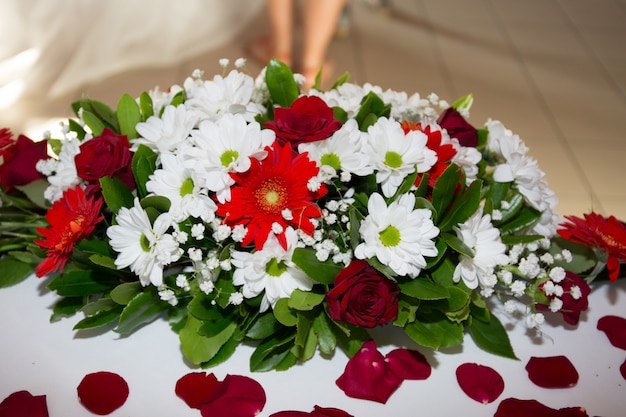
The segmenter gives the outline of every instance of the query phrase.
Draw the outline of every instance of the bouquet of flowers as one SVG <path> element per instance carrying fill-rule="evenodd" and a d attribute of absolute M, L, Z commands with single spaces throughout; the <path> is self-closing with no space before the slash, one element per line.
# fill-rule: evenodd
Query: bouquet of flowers
<path fill-rule="evenodd" d="M 0 286 L 10 286 L 35 272 L 38 277 L 49 276 L 47 286 L 61 297 L 53 309 L 52 321 L 83 312 L 75 330 L 106 326 L 125 336 L 156 319 L 166 317 L 180 341 L 183 354 L 193 364 L 209 367 L 227 360 L 240 343 L 255 345 L 249 364 L 251 371 L 284 370 L 319 353 L 329 356 L 338 347 L 352 357 L 372 337 L 369 330 L 378 326 L 397 326 L 418 345 L 436 349 L 461 345 L 466 333 L 485 351 L 511 358 L 516 357 L 504 327 L 493 312 L 494 301 L 505 314 L 519 315 L 531 328 L 540 326 L 544 312 L 561 313 L 567 323 L 576 323 L 587 306 L 588 282 L 599 276 L 618 279 L 620 262 L 626 259 L 626 228 L 620 221 L 591 213 L 583 219 L 569 216 L 564 224 L 554 210 L 557 200 L 521 138 L 493 119 L 478 129 L 467 122 L 473 97 L 465 96 L 451 105 L 433 94 L 426 97 L 350 83 L 346 74 L 327 92 L 315 87 L 305 95 L 299 88 L 300 77 L 282 63 L 273 59 L 256 79 L 245 73 L 241 64 L 208 80 L 197 70 L 180 86 L 142 93 L 137 99 L 125 94 L 114 109 L 96 100 L 84 99 L 72 104 L 77 117 L 65 123 L 62 137 L 35 141 L 0 130 L 1 233 L 0 237 Z"/>

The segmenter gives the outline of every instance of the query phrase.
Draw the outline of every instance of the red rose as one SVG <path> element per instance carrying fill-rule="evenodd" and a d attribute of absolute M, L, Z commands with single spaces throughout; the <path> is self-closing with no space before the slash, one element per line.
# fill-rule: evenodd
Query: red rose
<path fill-rule="evenodd" d="M 39 160 L 48 158 L 46 141 L 34 142 L 24 135 L 20 135 L 17 140 L 13 140 L 10 131 L 3 129 L 0 132 L 0 155 L 3 159 L 0 163 L 0 183 L 8 192 L 15 186 L 26 185 L 38 179 L 44 178 L 44 176 L 36 170 L 36 165 Z"/>
<path fill-rule="evenodd" d="M 559 284 L 563 289 L 563 295 L 560 297 L 563 303 L 562 307 L 559 311 L 562 315 L 565 322 L 572 325 L 576 325 L 579 320 L 581 312 L 587 310 L 588 306 L 588 296 L 590 293 L 590 288 L 586 281 L 581 278 L 576 274 L 566 270 L 566 276 Z M 545 311 L 549 311 L 549 305 L 537 304 L 536 306 L 538 310 Z M 572 287 L 578 287 L 580 291 L 576 293 L 576 297 L 572 296 Z M 543 292 L 544 282 L 538 287 Z M 547 297 L 550 300 L 554 298 L 554 294 Z"/>
<path fill-rule="evenodd" d="M 465 120 L 463 116 L 454 108 L 448 108 L 438 118 L 437 122 L 442 128 L 446 129 L 451 138 L 456 138 L 462 146 L 471 147 L 476 147 L 478 143 L 478 137 L 477 130 Z"/>
<path fill-rule="evenodd" d="M 393 321 L 397 316 L 399 287 L 363 260 L 354 260 L 336 276 L 334 287 L 327 293 L 326 300 L 331 318 L 335 320 L 348 322 L 363 327 L 370 328 Z"/>
<path fill-rule="evenodd" d="M 80 153 L 75 156 L 75 161 L 78 177 L 90 183 L 88 187 L 88 194 L 99 188 L 99 180 L 106 176 L 119 179 L 130 189 L 135 189 L 135 184 L 131 167 L 132 157 L 129 141 L 125 135 L 118 135 L 109 129 L 104 129 L 101 135 L 93 138 L 80 145 Z"/>
<path fill-rule="evenodd" d="M 315 96 L 302 96 L 293 102 L 289 108 L 276 108 L 274 114 L 275 117 L 273 121 L 266 122 L 264 126 L 274 131 L 280 144 L 290 143 L 294 149 L 297 149 L 297 145 L 301 143 L 307 143 L 327 139 L 342 126 L 341 122 L 334 118 L 333 110 L 320 98 Z"/>

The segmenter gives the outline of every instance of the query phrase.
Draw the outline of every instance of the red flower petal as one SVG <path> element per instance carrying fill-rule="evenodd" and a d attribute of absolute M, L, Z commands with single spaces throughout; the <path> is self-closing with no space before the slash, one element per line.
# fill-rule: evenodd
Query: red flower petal
<path fill-rule="evenodd" d="M 248 377 L 237 375 L 227 375 L 224 379 L 211 394 L 205 403 L 200 406 L 202 417 L 253 417 L 260 413 L 265 405 L 266 399 L 265 391 L 258 382 Z"/>
<path fill-rule="evenodd" d="M 282 411 L 271 414 L 269 417 L 303 417 L 307 416 L 311 416 L 310 412 L 286 410 L 288 411 Z"/>
<path fill-rule="evenodd" d="M 484 404 L 488 404 L 496 400 L 502 393 L 504 389 L 504 381 L 500 374 L 492 368 L 474 363 L 466 363 L 457 367 L 456 374 L 458 384 L 465 394 L 476 401 Z"/>
<path fill-rule="evenodd" d="M 270 417 L 302 417 L 306 416 L 313 417 L 353 417 L 352 415 L 340 409 L 334 408 L 326 408 L 315 405 L 313 412 L 291 411 L 283 411 L 272 414 Z"/>
<path fill-rule="evenodd" d="M 392 372 L 390 368 L 385 361 L 383 356 L 377 349 L 374 341 L 370 340 L 364 343 L 359 351 L 349 360 L 343 373 L 336 381 L 337 386 L 348 396 L 354 398 L 365 399 L 385 404 L 393 392 L 400 386 L 402 379 Z"/>
<path fill-rule="evenodd" d="M 534 384 L 544 388 L 569 388 L 574 386 L 578 383 L 579 376 L 577 371 L 573 365 L 567 357 L 562 356 L 545 357 L 541 358 L 537 357 L 531 357 L 525 368 L 527 370 L 529 378 Z"/>
<path fill-rule="evenodd" d="M 571 407 L 559 409 L 553 409 L 535 400 L 524 400 L 513 398 L 507 398 L 500 403 L 494 417 L 526 417 L 530 416 L 553 417 L 589 417 L 585 409 L 581 407 Z"/>
<path fill-rule="evenodd" d="M 19 391 L 11 394 L 0 403 L 0 417 L 49 417 L 47 406 L 46 395 L 34 396 L 27 391 Z"/>
<path fill-rule="evenodd" d="M 125 380 L 119 375 L 114 373 L 102 371 L 86 375 L 78 386 L 77 389 L 79 399 L 82 405 L 91 412 L 98 415 L 105 415 L 109 414 L 123 405 L 128 397 L 129 393 L 129 389 Z"/>
<path fill-rule="evenodd" d="M 406 349 L 395 349 L 386 354 L 385 361 L 393 373 L 400 378 L 404 380 L 423 380 L 428 378 L 431 373 L 431 367 L 424 355 L 417 351 Z"/>
<path fill-rule="evenodd" d="M 626 359 L 620 367 L 620 372 L 623 378 L 626 379 Z"/>
<path fill-rule="evenodd" d="M 176 395 L 183 400 L 191 408 L 200 409 L 201 405 L 207 401 L 207 400 L 219 384 L 218 380 L 213 373 L 208 374 L 204 372 L 193 372 L 185 375 L 178 380 L 176 384 L 175 391 Z"/>
<path fill-rule="evenodd" d="M 616 316 L 605 316 L 598 320 L 597 329 L 605 332 L 611 344 L 616 347 L 626 350 L 626 319 Z"/>

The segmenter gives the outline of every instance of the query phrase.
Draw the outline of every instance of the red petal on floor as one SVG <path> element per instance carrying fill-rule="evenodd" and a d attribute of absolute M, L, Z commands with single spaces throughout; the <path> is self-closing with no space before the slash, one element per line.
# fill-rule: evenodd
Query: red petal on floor
<path fill-rule="evenodd" d="M 544 357 L 531 357 L 528 362 L 525 368 L 531 381 L 538 386 L 545 388 L 569 388 L 575 386 L 580 376 L 574 366 L 568 358 L 561 355 L 562 356 Z"/>
<path fill-rule="evenodd" d="M 178 397 L 184 400 L 187 405 L 191 408 L 200 409 L 201 405 L 207 400 L 219 384 L 218 380 L 213 373 L 208 374 L 204 372 L 193 372 L 185 375 L 178 380 L 175 387 L 175 392 Z"/>
<path fill-rule="evenodd" d="M 600 318 L 597 325 L 597 329 L 605 332 L 611 344 L 616 347 L 626 350 L 626 320 L 622 317 L 609 315 Z"/>
<path fill-rule="evenodd" d="M 129 389 L 127 383 L 120 375 L 110 372 L 103 371 L 86 375 L 77 388 L 78 396 L 81 403 L 86 409 L 95 414 L 100 415 L 105 415 L 109 414 L 123 405 L 128 397 L 129 393 Z"/>
<path fill-rule="evenodd" d="M 492 368 L 474 363 L 466 363 L 459 366 L 456 371 L 456 375 L 458 383 L 463 392 L 471 398 L 476 401 L 484 404 L 488 404 L 496 400 L 502 393 L 504 389 L 504 381 L 500 374 Z"/>
<path fill-rule="evenodd" d="M 623 378 L 626 379 L 626 359 L 620 367 L 620 372 Z"/>
<path fill-rule="evenodd" d="M 34 396 L 27 391 L 18 391 L 11 394 L 0 403 L 0 417 L 49 417 L 45 395 Z"/>
<path fill-rule="evenodd" d="M 251 378 L 239 375 L 228 375 L 218 386 L 204 404 L 202 404 L 200 409 L 203 417 L 253 417 L 260 413 L 265 405 L 266 399 L 265 391 L 259 383 Z"/>
<path fill-rule="evenodd" d="M 494 417 L 527 417 L 531 416 L 552 417 L 589 417 L 585 409 L 581 407 L 574 407 L 558 409 L 553 409 L 535 400 L 524 400 L 513 398 L 507 398 L 500 403 Z"/>
<path fill-rule="evenodd" d="M 385 361 L 388 365 L 394 374 L 404 380 L 422 380 L 426 379 L 430 376 L 432 369 L 425 356 L 418 351 L 400 348 L 390 351 L 385 357 Z"/>

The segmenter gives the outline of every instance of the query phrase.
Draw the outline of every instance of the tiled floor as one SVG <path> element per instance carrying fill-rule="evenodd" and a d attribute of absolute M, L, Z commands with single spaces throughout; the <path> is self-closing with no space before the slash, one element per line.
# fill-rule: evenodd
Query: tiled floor
<path fill-rule="evenodd" d="M 359 83 L 369 82 L 385 88 L 427 94 L 434 92 L 451 102 L 463 95 L 473 92 L 475 99 L 470 121 L 479 126 L 490 118 L 500 120 L 527 143 L 560 200 L 557 210 L 562 214 L 580 214 L 592 210 L 626 219 L 626 188 L 621 181 L 626 173 L 626 17 L 626 0 L 391 0 L 391 9 L 384 12 L 367 5 L 374 2 L 353 0 L 351 8 L 351 23 L 348 35 L 334 40 L 329 53 L 337 73 L 347 70 L 352 74 L 352 81 Z M 69 116 L 69 102 L 85 94 L 113 105 L 124 92 L 134 95 L 158 85 L 164 88 L 180 82 L 196 68 L 205 69 L 207 73 L 218 72 L 217 60 L 222 57 L 236 58 L 244 55 L 244 42 L 267 30 L 265 16 L 261 15 L 248 30 L 226 45 L 171 67 L 136 69 L 84 87 L 70 95 L 49 102 L 25 99 L 0 115 L 0 121 L 16 130 L 27 129 L 36 119 Z M 261 67 L 250 60 L 248 68 L 255 75 Z"/>

